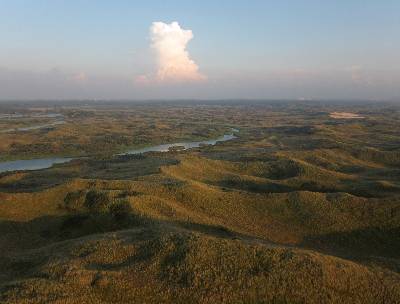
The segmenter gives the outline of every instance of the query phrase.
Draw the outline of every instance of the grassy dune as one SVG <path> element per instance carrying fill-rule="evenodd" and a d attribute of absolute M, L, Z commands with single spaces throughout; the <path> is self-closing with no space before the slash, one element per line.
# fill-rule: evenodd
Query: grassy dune
<path fill-rule="evenodd" d="M 7 284 L 3 294 L 10 303 L 15 302 L 26 303 L 35 302 L 92 303 L 118 303 L 147 302 L 180 303 L 194 302 L 201 303 L 249 303 L 253 302 L 288 303 L 320 303 L 324 302 L 337 303 L 375 303 L 383 301 L 394 303 L 400 294 L 397 274 L 387 273 L 334 257 L 319 254 L 311 251 L 280 247 L 274 247 L 179 230 L 163 223 L 159 223 L 156 228 L 138 228 L 62 242 L 31 251 L 20 260 L 12 260 L 7 263 L 12 269 L 12 283 Z M 15 273 L 20 270 L 19 281 L 15 282 Z M 31 270 L 23 272 L 27 267 Z"/>
<path fill-rule="evenodd" d="M 400 193 L 397 140 L 397 116 L 383 108 L 371 114 L 361 108 L 324 108 L 311 109 L 306 106 L 286 107 L 254 104 L 248 107 L 236 106 L 207 107 L 185 110 L 180 114 L 193 118 L 196 111 L 210 118 L 214 112 L 217 123 L 227 126 L 227 118 L 241 129 L 237 140 L 191 150 L 122 158 L 99 155 L 38 171 L 0 174 L 0 249 L 0 301 L 6 303 L 307 303 L 397 303 L 400 295 Z M 328 116 L 333 111 L 361 112 L 365 119 L 354 121 L 348 119 L 339 122 Z M 167 128 L 161 118 L 157 128 Z M 388 118 L 380 123 L 383 114 Z"/>

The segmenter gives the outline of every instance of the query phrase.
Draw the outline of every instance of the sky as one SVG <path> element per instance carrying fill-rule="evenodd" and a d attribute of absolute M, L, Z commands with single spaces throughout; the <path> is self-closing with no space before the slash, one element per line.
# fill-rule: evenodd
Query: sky
<path fill-rule="evenodd" d="M 373 100 L 400 99 L 400 0 L 338 0 L 334 1 L 304 0 L 261 1 L 251 0 L 154 1 L 25 0 L 0 0 L 0 99 L 242 99 L 360 99 Z"/>

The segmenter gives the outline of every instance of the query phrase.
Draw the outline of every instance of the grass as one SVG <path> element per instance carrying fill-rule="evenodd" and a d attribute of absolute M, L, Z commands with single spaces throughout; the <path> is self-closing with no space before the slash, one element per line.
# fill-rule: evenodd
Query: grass
<path fill-rule="evenodd" d="M 213 114 L 199 108 L 165 107 L 161 109 L 157 107 L 139 106 L 135 108 L 105 107 L 95 107 L 49 108 L 48 111 L 59 113 L 64 116 L 65 123 L 49 129 L 32 130 L 28 132 L 0 133 L 0 160 L 6 160 L 39 158 L 49 156 L 108 156 L 135 148 L 166 143 L 183 141 L 202 140 L 220 136 L 229 129 L 221 124 L 210 123 Z M 19 123 L 29 124 L 26 118 L 12 120 L 14 124 Z M 0 120 L 0 125 L 5 121 Z M 8 119 L 6 125 L 10 124 Z"/>
<path fill-rule="evenodd" d="M 219 126 L 208 135 L 233 125 L 240 128 L 239 139 L 188 151 L 172 151 L 164 154 L 151 153 L 144 156 L 110 157 L 107 153 L 38 171 L 9 173 L 0 175 L 0 246 L 7 249 L 0 252 L 0 301 L 6 303 L 326 303 L 396 303 L 400 297 L 400 192 L 398 158 L 398 108 L 380 106 L 371 111 L 362 106 L 294 105 L 253 103 L 246 105 L 234 104 L 191 106 L 166 105 L 162 106 L 147 105 L 131 106 L 122 110 L 115 106 L 100 106 L 95 109 L 69 109 L 64 113 L 68 120 L 83 120 L 91 128 L 78 139 L 87 146 L 96 141 L 103 146 L 103 139 L 94 137 L 103 130 L 97 123 L 122 135 L 127 130 L 142 129 L 142 139 L 154 132 L 158 141 L 165 132 L 170 132 L 170 138 L 193 132 L 201 126 Z M 335 111 L 360 113 L 366 119 L 337 121 L 328 116 Z M 151 122 L 155 126 L 146 131 L 142 126 Z"/>

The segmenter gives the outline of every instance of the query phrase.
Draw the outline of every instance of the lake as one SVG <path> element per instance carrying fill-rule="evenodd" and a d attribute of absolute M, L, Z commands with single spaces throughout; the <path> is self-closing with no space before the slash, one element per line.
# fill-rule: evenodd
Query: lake
<path fill-rule="evenodd" d="M 27 127 L 13 128 L 11 129 L 1 130 L 0 133 L 6 133 L 15 132 L 19 131 L 22 132 L 39 129 L 50 128 L 58 125 L 65 124 L 65 121 L 59 120 L 61 121 L 56 121 L 52 123 L 40 125 L 36 125 Z"/>
<path fill-rule="evenodd" d="M 12 128 L 10 129 L 0 130 L 0 133 L 20 132 L 24 132 L 34 130 L 54 127 L 55 126 L 60 125 L 65 123 L 63 114 L 57 113 L 51 113 L 39 114 L 25 115 L 17 113 L 13 114 L 0 114 L 0 119 L 13 120 L 11 119 L 20 118 L 53 118 L 56 120 L 55 121 L 45 124 L 28 126 L 26 127 Z"/>

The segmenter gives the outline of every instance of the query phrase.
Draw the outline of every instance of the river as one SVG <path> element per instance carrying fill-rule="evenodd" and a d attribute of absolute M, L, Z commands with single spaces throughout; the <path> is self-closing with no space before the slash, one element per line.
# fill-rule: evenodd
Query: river
<path fill-rule="evenodd" d="M 124 155 L 130 155 L 141 154 L 149 152 L 167 152 L 174 148 L 178 148 L 181 150 L 185 150 L 189 149 L 196 148 L 207 145 L 214 145 L 219 142 L 223 142 L 232 140 L 238 137 L 233 134 L 239 132 L 239 130 L 231 128 L 232 133 L 224 135 L 215 139 L 208 140 L 202 141 L 186 142 L 182 142 L 167 144 L 156 145 L 138 149 L 129 150 L 123 153 L 118 154 L 119 156 Z M 50 158 L 46 158 L 26 160 L 16 160 L 12 161 L 0 162 L 0 173 L 5 172 L 25 170 L 34 170 L 50 168 L 52 166 L 56 164 L 67 163 L 75 158 L 61 157 L 52 157 Z"/>

